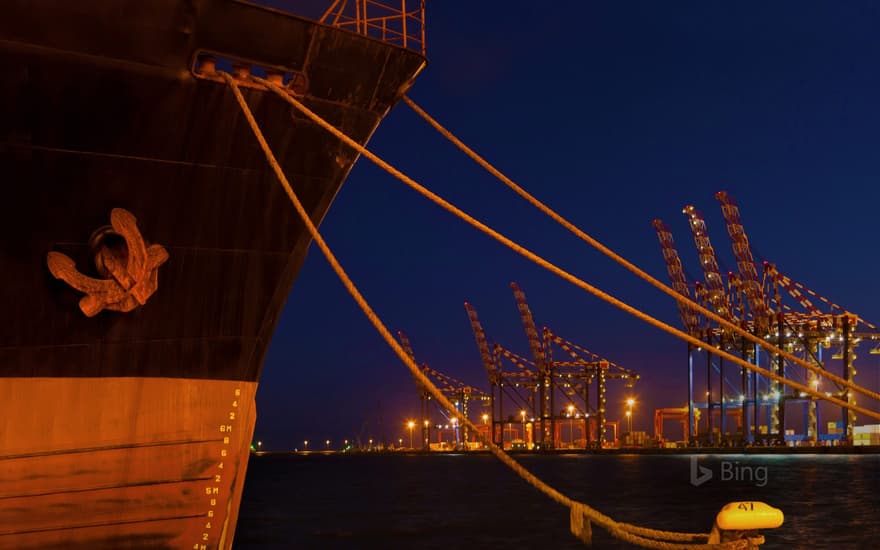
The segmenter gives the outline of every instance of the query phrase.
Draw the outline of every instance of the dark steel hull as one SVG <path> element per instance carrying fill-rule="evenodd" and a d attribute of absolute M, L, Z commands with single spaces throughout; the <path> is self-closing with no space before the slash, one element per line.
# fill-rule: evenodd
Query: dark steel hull
<path fill-rule="evenodd" d="M 206 548 L 230 546 L 241 488 L 230 481 L 244 471 L 255 414 L 249 413 L 229 443 L 219 431 L 232 409 L 227 391 L 246 391 L 238 405 L 252 412 L 253 397 L 265 354 L 282 306 L 302 264 L 310 239 L 269 168 L 228 87 L 195 77 L 191 69 L 197 52 L 206 51 L 305 74 L 308 84 L 304 103 L 363 144 L 424 65 L 421 55 L 293 16 L 234 0 L 81 1 L 67 2 L 19 0 L 4 4 L 0 25 L 0 325 L 0 382 L 10 394 L 68 404 L 71 408 L 45 408 L 13 399 L 0 404 L 0 472 L 20 472 L 0 478 L 0 548 L 25 546 L 16 510 L 30 508 L 27 545 L 46 547 L 65 542 L 64 531 L 84 533 L 89 500 L 101 496 L 121 502 L 115 525 L 82 539 L 83 547 L 154 547 L 202 544 L 202 530 L 158 539 L 125 537 L 145 520 L 128 508 L 140 501 L 103 493 L 109 486 L 149 485 L 151 473 L 127 481 L 124 474 L 146 459 L 138 449 L 163 441 L 184 445 L 164 456 L 160 477 L 169 484 L 215 475 L 221 449 L 236 456 L 222 485 L 215 525 L 226 525 L 226 537 L 211 531 Z M 51 250 L 69 255 L 83 273 L 97 278 L 88 237 L 108 221 L 114 207 L 132 212 L 145 239 L 165 247 L 170 259 L 158 269 L 158 289 L 144 305 L 128 313 L 105 311 L 89 319 L 77 307 L 82 294 L 48 272 L 46 258 Z M 294 188 L 314 220 L 320 222 L 357 156 L 327 133 L 297 115 L 280 99 L 260 90 L 245 89 L 245 95 Z M 49 476 L 35 486 L 25 473 L 41 471 L 39 456 L 82 457 L 106 436 L 120 453 L 108 463 L 121 477 L 105 483 L 84 476 L 71 491 L 66 476 Z M 108 392 L 125 391 L 134 409 L 104 434 L 85 430 L 107 414 Z M 154 386 L 160 382 L 169 388 L 186 388 L 184 396 L 209 390 L 217 403 L 188 411 L 185 398 L 163 398 Z M 72 414 L 96 421 L 63 427 L 51 418 Z M 57 505 L 33 506 L 37 495 L 58 495 Z M 190 453 L 189 440 L 200 442 L 202 452 Z M 64 468 L 88 464 L 71 457 Z M 189 418 L 186 429 L 174 429 L 180 418 Z M 95 390 L 91 400 L 80 395 L 89 386 Z M 155 393 L 145 400 L 144 383 Z M 36 392 L 51 387 L 51 396 Z"/>

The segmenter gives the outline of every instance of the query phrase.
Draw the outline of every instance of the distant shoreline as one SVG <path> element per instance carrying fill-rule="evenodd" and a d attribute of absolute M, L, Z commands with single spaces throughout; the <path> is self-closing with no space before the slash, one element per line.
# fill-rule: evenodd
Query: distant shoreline
<path fill-rule="evenodd" d="M 721 448 L 709 447 L 664 449 L 658 448 L 631 448 L 609 449 L 567 449 L 536 451 L 522 450 L 507 451 L 510 455 L 543 456 L 582 454 L 593 455 L 657 455 L 661 456 L 680 455 L 807 455 L 815 454 L 826 455 L 880 455 L 880 446 L 836 446 L 832 447 L 725 447 Z M 319 451 L 253 451 L 251 455 L 262 456 L 279 456 L 283 455 L 306 456 L 337 455 L 435 455 L 439 456 L 488 454 L 488 450 L 452 451 L 392 450 L 384 451 L 344 451 L 323 450 Z"/>

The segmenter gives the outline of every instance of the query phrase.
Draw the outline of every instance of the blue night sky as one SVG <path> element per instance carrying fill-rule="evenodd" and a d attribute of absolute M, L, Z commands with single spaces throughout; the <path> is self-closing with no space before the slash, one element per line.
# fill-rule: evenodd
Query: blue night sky
<path fill-rule="evenodd" d="M 651 220 L 661 218 L 670 225 L 690 282 L 702 276 L 682 206 L 693 204 L 703 212 L 723 272 L 737 268 L 714 192 L 726 189 L 738 202 L 756 259 L 774 261 L 781 271 L 870 321 L 880 322 L 876 215 L 880 202 L 880 41 L 875 30 L 880 8 L 873 2 L 559 2 L 428 2 L 428 64 L 409 96 L 511 177 L 583 229 L 664 282 L 668 280 Z M 622 420 L 626 395 L 637 397 L 634 428 L 651 431 L 653 409 L 686 403 L 686 345 L 575 288 L 442 211 L 363 158 L 355 166 L 320 228 L 325 238 L 390 329 L 408 333 L 419 361 L 484 389 L 489 389 L 462 302 L 474 303 L 490 339 L 526 356 L 528 349 L 509 283 L 516 280 L 525 290 L 538 326 L 551 326 L 556 333 L 642 375 L 633 391 L 609 382 L 608 418 Z M 417 416 L 418 400 L 411 376 L 359 311 L 316 248 L 312 247 L 276 330 L 260 383 L 256 436 L 269 449 L 290 449 L 307 440 L 405 437 L 404 421 Z M 368 145 L 374 152 L 461 208 L 580 277 L 679 328 L 675 303 L 544 217 L 469 160 L 401 103 L 389 114 Z M 861 347 L 858 382 L 880 387 L 880 358 Z"/>

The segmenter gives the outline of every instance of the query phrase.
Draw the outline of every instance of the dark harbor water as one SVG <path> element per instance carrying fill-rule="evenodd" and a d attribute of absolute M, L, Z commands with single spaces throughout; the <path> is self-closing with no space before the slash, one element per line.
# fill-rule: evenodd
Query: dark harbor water
<path fill-rule="evenodd" d="M 403 548 L 426 549 L 455 548 L 524 549 L 583 548 L 568 532 L 568 511 L 537 492 L 489 455 L 400 455 L 271 455 L 251 457 L 236 536 L 235 549 L 338 548 Z M 610 455 L 518 456 L 523 465 L 560 490 L 620 520 L 654 528 L 707 533 L 719 509 L 730 500 L 760 500 L 785 511 L 785 522 L 780 529 L 764 531 L 767 549 L 796 548 L 880 548 L 880 455 L 732 455 L 699 457 L 698 465 L 712 471 L 712 478 L 698 486 L 692 485 L 690 456 Z M 629 548 L 598 529 L 594 529 L 594 548 Z"/>

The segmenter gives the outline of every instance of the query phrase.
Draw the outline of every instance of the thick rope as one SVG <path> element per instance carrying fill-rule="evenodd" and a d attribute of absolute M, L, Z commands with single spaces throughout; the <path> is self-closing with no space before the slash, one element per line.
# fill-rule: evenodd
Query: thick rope
<path fill-rule="evenodd" d="M 874 399 L 880 400 L 880 394 L 855 384 L 833 373 L 827 371 L 775 346 L 687 297 L 682 295 L 613 251 L 569 221 L 521 187 L 460 140 L 407 96 L 403 96 L 402 100 L 422 118 L 469 157 L 521 197 L 543 213 L 551 218 L 576 236 L 650 284 L 673 298 L 679 303 L 696 310 L 750 341 L 775 354 L 781 355 L 793 363 L 813 371 L 844 386 Z"/>
<path fill-rule="evenodd" d="M 704 342 L 633 307 L 571 274 L 528 249 L 520 245 L 479 221 L 419 184 L 383 160 L 330 124 L 275 84 L 257 77 L 251 77 L 256 81 L 268 87 L 314 122 L 413 189 L 444 209 L 528 259 L 576 286 L 653 326 L 689 343 L 697 347 L 706 347 Z M 713 353 L 734 363 L 804 393 L 876 419 L 880 420 L 880 413 L 849 403 L 833 396 L 827 396 L 809 387 L 786 378 L 745 360 L 721 349 L 715 349 Z M 820 371 L 825 377 L 827 371 Z"/>
<path fill-rule="evenodd" d="M 374 327 L 421 385 L 426 388 L 443 407 L 452 412 L 460 421 L 475 433 L 479 432 L 478 427 L 467 418 L 461 415 L 448 399 L 419 368 L 415 362 L 403 349 L 381 321 L 351 280 L 322 237 L 294 192 L 264 137 L 234 79 L 228 73 L 220 72 L 222 76 L 230 86 L 240 107 L 264 153 L 271 167 L 313 240 L 345 287 Z M 715 545 L 672 544 L 664 541 L 706 540 L 709 535 L 671 532 L 638 527 L 618 522 L 587 505 L 571 499 L 535 476 L 492 442 L 484 439 L 483 442 L 496 457 L 531 485 L 555 501 L 573 510 L 578 516 L 578 521 L 572 521 L 572 531 L 583 537 L 589 522 L 594 522 L 616 537 L 640 546 L 665 550 L 700 548 L 746 548 L 747 540 Z M 275 90 L 282 95 L 286 95 L 282 90 Z"/>

